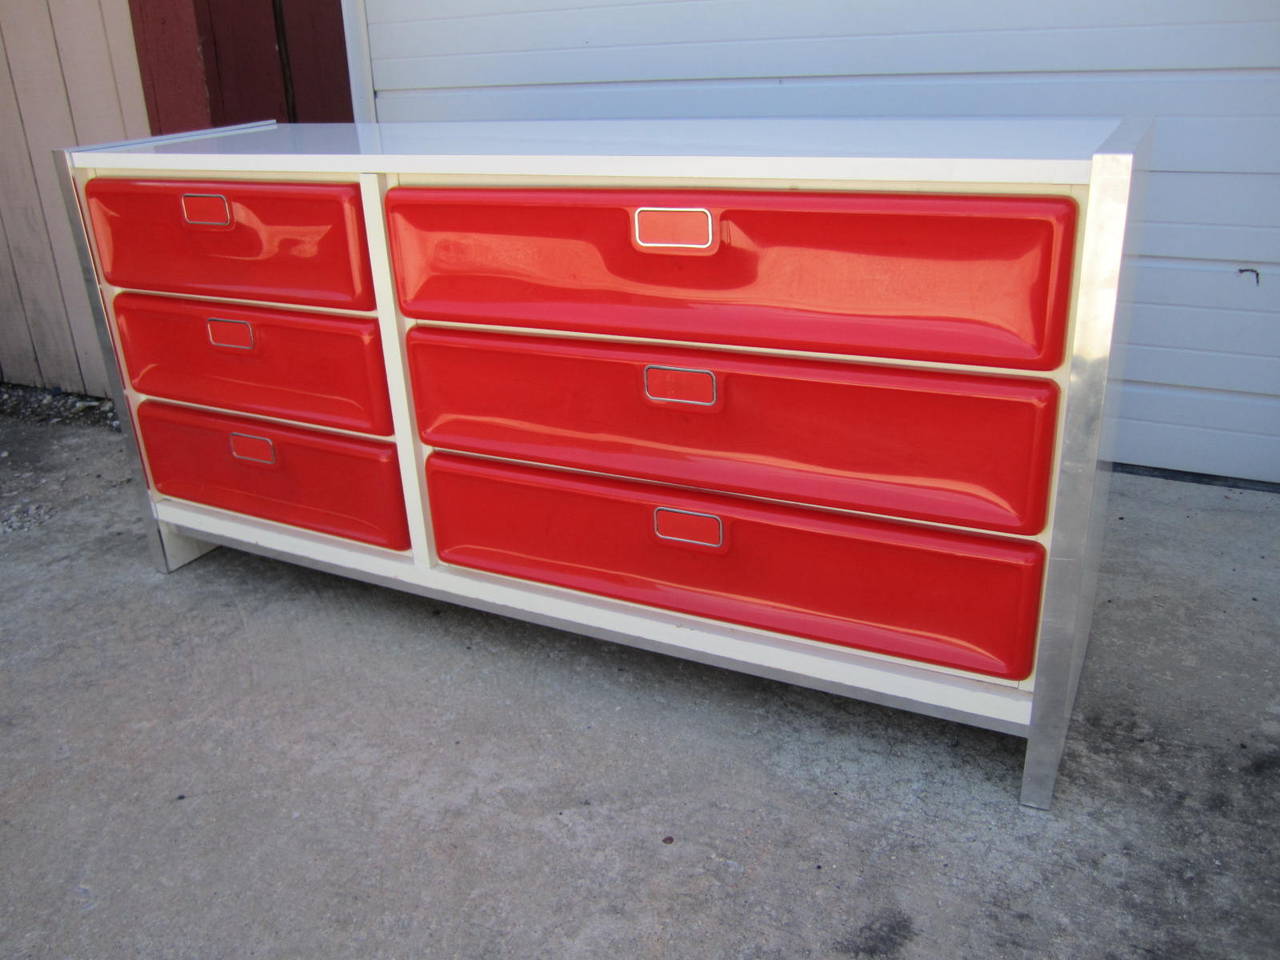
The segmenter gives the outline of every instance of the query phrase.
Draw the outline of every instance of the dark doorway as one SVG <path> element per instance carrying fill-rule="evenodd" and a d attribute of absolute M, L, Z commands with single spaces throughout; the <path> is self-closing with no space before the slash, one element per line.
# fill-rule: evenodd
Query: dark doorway
<path fill-rule="evenodd" d="M 139 63 L 153 135 L 268 119 L 284 122 L 349 122 L 353 119 L 340 0 L 129 0 Z"/>

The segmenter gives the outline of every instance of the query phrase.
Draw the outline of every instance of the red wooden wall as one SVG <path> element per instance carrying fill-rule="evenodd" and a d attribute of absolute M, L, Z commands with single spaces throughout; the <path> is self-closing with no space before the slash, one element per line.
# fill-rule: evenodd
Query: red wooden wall
<path fill-rule="evenodd" d="M 285 122 L 351 122 L 352 115 L 340 0 L 129 0 L 139 64 L 152 132 L 158 134 L 269 119 Z"/>

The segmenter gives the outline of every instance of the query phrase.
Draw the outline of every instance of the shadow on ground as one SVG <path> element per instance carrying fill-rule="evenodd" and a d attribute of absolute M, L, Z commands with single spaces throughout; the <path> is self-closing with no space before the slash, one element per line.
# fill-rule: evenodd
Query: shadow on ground
<path fill-rule="evenodd" d="M 0 956 L 19 958 L 461 957 L 466 958 L 1100 958 L 1272 958 L 1280 941 L 1280 867 L 1275 838 L 1280 787 L 1280 710 L 1276 672 L 1280 495 L 1117 475 L 1096 626 L 1054 809 L 1047 814 L 1017 806 L 1022 741 L 423 600 L 223 549 L 166 578 L 151 570 L 122 439 L 105 427 L 0 417 L 0 863 Z"/>

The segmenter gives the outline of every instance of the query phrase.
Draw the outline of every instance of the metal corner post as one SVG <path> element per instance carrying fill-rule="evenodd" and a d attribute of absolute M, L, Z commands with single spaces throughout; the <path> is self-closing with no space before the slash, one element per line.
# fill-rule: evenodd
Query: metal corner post
<path fill-rule="evenodd" d="M 1070 386 L 1064 420 L 1055 520 L 1052 532 L 1038 665 L 1020 800 L 1029 807 L 1050 808 L 1090 631 L 1101 538 L 1100 519 L 1107 496 L 1108 471 L 1098 469 L 1126 233 L 1132 222 L 1128 208 L 1136 151 L 1094 154 L 1080 264 L 1079 293 L 1069 372 Z"/>
<path fill-rule="evenodd" d="M 112 337 L 81 210 L 73 170 L 72 149 L 54 149 L 52 156 L 70 223 L 89 302 L 94 315 L 94 324 L 104 361 L 110 398 L 114 404 L 126 446 L 134 464 L 138 498 L 145 520 L 147 537 L 153 564 L 161 573 L 170 573 L 216 547 L 164 526 L 156 517 L 149 494 L 140 445 L 135 430 Z"/>

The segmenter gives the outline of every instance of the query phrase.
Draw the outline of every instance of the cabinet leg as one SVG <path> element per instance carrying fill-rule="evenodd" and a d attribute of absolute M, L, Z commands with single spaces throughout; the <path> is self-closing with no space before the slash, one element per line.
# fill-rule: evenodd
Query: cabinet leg
<path fill-rule="evenodd" d="M 151 539 L 152 555 L 156 566 L 161 573 L 171 573 L 216 548 L 217 545 L 196 539 L 180 532 L 167 523 L 159 522 L 153 527 Z"/>
<path fill-rule="evenodd" d="M 1066 723 L 1047 730 L 1036 731 L 1028 739 L 1026 748 L 1020 801 L 1023 805 L 1047 811 L 1051 805 L 1060 763 L 1065 746 Z"/>

